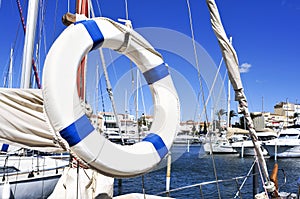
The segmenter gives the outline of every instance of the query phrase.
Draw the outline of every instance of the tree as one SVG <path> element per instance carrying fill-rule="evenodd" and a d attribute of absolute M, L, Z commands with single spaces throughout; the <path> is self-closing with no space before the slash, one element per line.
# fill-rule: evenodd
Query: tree
<path fill-rule="evenodd" d="M 207 125 L 205 120 L 204 124 L 203 133 L 206 134 L 207 134 Z"/>
<path fill-rule="evenodd" d="M 192 131 L 192 135 L 195 135 L 196 131 L 196 128 L 194 124 L 191 130 Z"/>
<path fill-rule="evenodd" d="M 229 126 L 231 126 L 231 119 L 232 117 L 236 117 L 239 115 L 233 110 L 231 110 L 229 114 Z"/>
<path fill-rule="evenodd" d="M 298 119 L 299 115 L 299 113 L 295 112 L 293 118 L 294 116 L 294 125 L 295 125 Z"/>
<path fill-rule="evenodd" d="M 144 113 L 142 115 L 138 120 L 138 127 L 140 131 L 144 125 L 145 127 L 147 124 Z"/>

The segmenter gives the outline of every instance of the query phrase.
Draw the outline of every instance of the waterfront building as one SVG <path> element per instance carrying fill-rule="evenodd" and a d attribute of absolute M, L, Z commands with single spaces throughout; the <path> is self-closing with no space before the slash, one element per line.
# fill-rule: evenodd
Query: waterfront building
<path fill-rule="evenodd" d="M 274 111 L 276 115 L 277 114 L 285 117 L 285 119 L 283 122 L 283 127 L 285 127 L 293 125 L 299 123 L 299 116 L 298 118 L 300 111 L 300 105 L 288 102 L 279 102 L 281 103 L 277 103 L 274 107 Z"/>
<path fill-rule="evenodd" d="M 115 117 L 114 113 L 110 112 L 99 112 L 98 115 L 99 118 L 98 123 L 100 132 L 109 131 L 113 131 L 118 132 L 119 130 L 117 123 L 116 117 Z"/>
<path fill-rule="evenodd" d="M 288 102 L 278 102 L 274 107 L 274 113 L 268 112 L 266 112 L 260 113 L 263 117 L 264 119 L 264 123 L 266 128 L 270 128 L 275 130 L 279 130 L 288 126 L 292 126 L 292 125 L 296 124 L 300 125 L 300 104 L 296 104 Z M 255 115 L 259 115 L 259 113 L 254 113 L 253 114 Z M 261 127 L 262 126 L 258 127 L 261 128 Z"/>

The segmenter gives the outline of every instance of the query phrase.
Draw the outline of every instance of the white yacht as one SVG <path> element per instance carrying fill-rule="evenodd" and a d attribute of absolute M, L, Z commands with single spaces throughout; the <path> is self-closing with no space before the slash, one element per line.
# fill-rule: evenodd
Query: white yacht
<path fill-rule="evenodd" d="M 234 142 L 232 143 L 232 147 L 239 153 L 241 157 L 248 156 L 254 156 L 255 154 L 253 143 L 251 139 L 249 137 L 248 139 L 240 141 Z M 261 132 L 257 132 L 257 135 L 260 145 L 262 145 L 262 142 L 274 139 L 278 137 L 276 132 L 272 131 L 265 131 Z M 268 151 L 263 147 L 261 147 L 263 155 L 268 155 Z"/>
<path fill-rule="evenodd" d="M 268 141 L 263 143 L 263 147 L 266 148 L 266 149 L 271 157 L 287 158 L 290 157 L 300 157 L 300 128 L 288 128 L 286 129 L 281 131 L 278 137 L 278 138 Z"/>

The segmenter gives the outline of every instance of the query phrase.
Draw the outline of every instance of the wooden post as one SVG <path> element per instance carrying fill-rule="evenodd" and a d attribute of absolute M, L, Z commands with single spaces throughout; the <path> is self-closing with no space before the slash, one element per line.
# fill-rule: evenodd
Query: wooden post
<path fill-rule="evenodd" d="M 252 174 L 253 172 L 253 198 L 255 198 L 255 195 L 259 193 L 258 178 L 258 172 L 259 174 L 258 169 L 258 168 L 257 161 L 253 167 Z"/>
<path fill-rule="evenodd" d="M 170 195 L 170 182 L 171 166 L 171 152 L 169 152 L 167 159 L 167 167 L 166 182 L 166 194 L 168 198 Z"/>

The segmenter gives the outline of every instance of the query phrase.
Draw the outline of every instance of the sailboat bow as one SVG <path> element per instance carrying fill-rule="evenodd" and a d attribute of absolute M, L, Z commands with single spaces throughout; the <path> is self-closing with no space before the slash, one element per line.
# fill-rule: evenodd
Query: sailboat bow
<path fill-rule="evenodd" d="M 86 162 L 91 167 L 104 174 L 114 177 L 130 177 L 142 174 L 154 168 L 165 156 L 169 151 L 175 137 L 177 126 L 179 122 L 180 112 L 179 100 L 168 69 L 161 56 L 143 37 L 130 28 L 106 18 L 101 18 L 89 19 L 77 22 L 66 28 L 53 44 L 47 56 L 43 72 L 43 91 L 45 111 L 54 130 L 60 133 L 61 137 L 67 141 L 71 150 Z M 125 55 L 135 63 L 144 75 L 152 94 L 154 105 L 154 120 L 150 131 L 152 132 L 140 142 L 130 146 L 123 146 L 112 143 L 93 128 L 81 105 L 76 85 L 77 68 L 81 60 L 89 51 L 97 49 L 98 47 L 112 49 Z"/>

